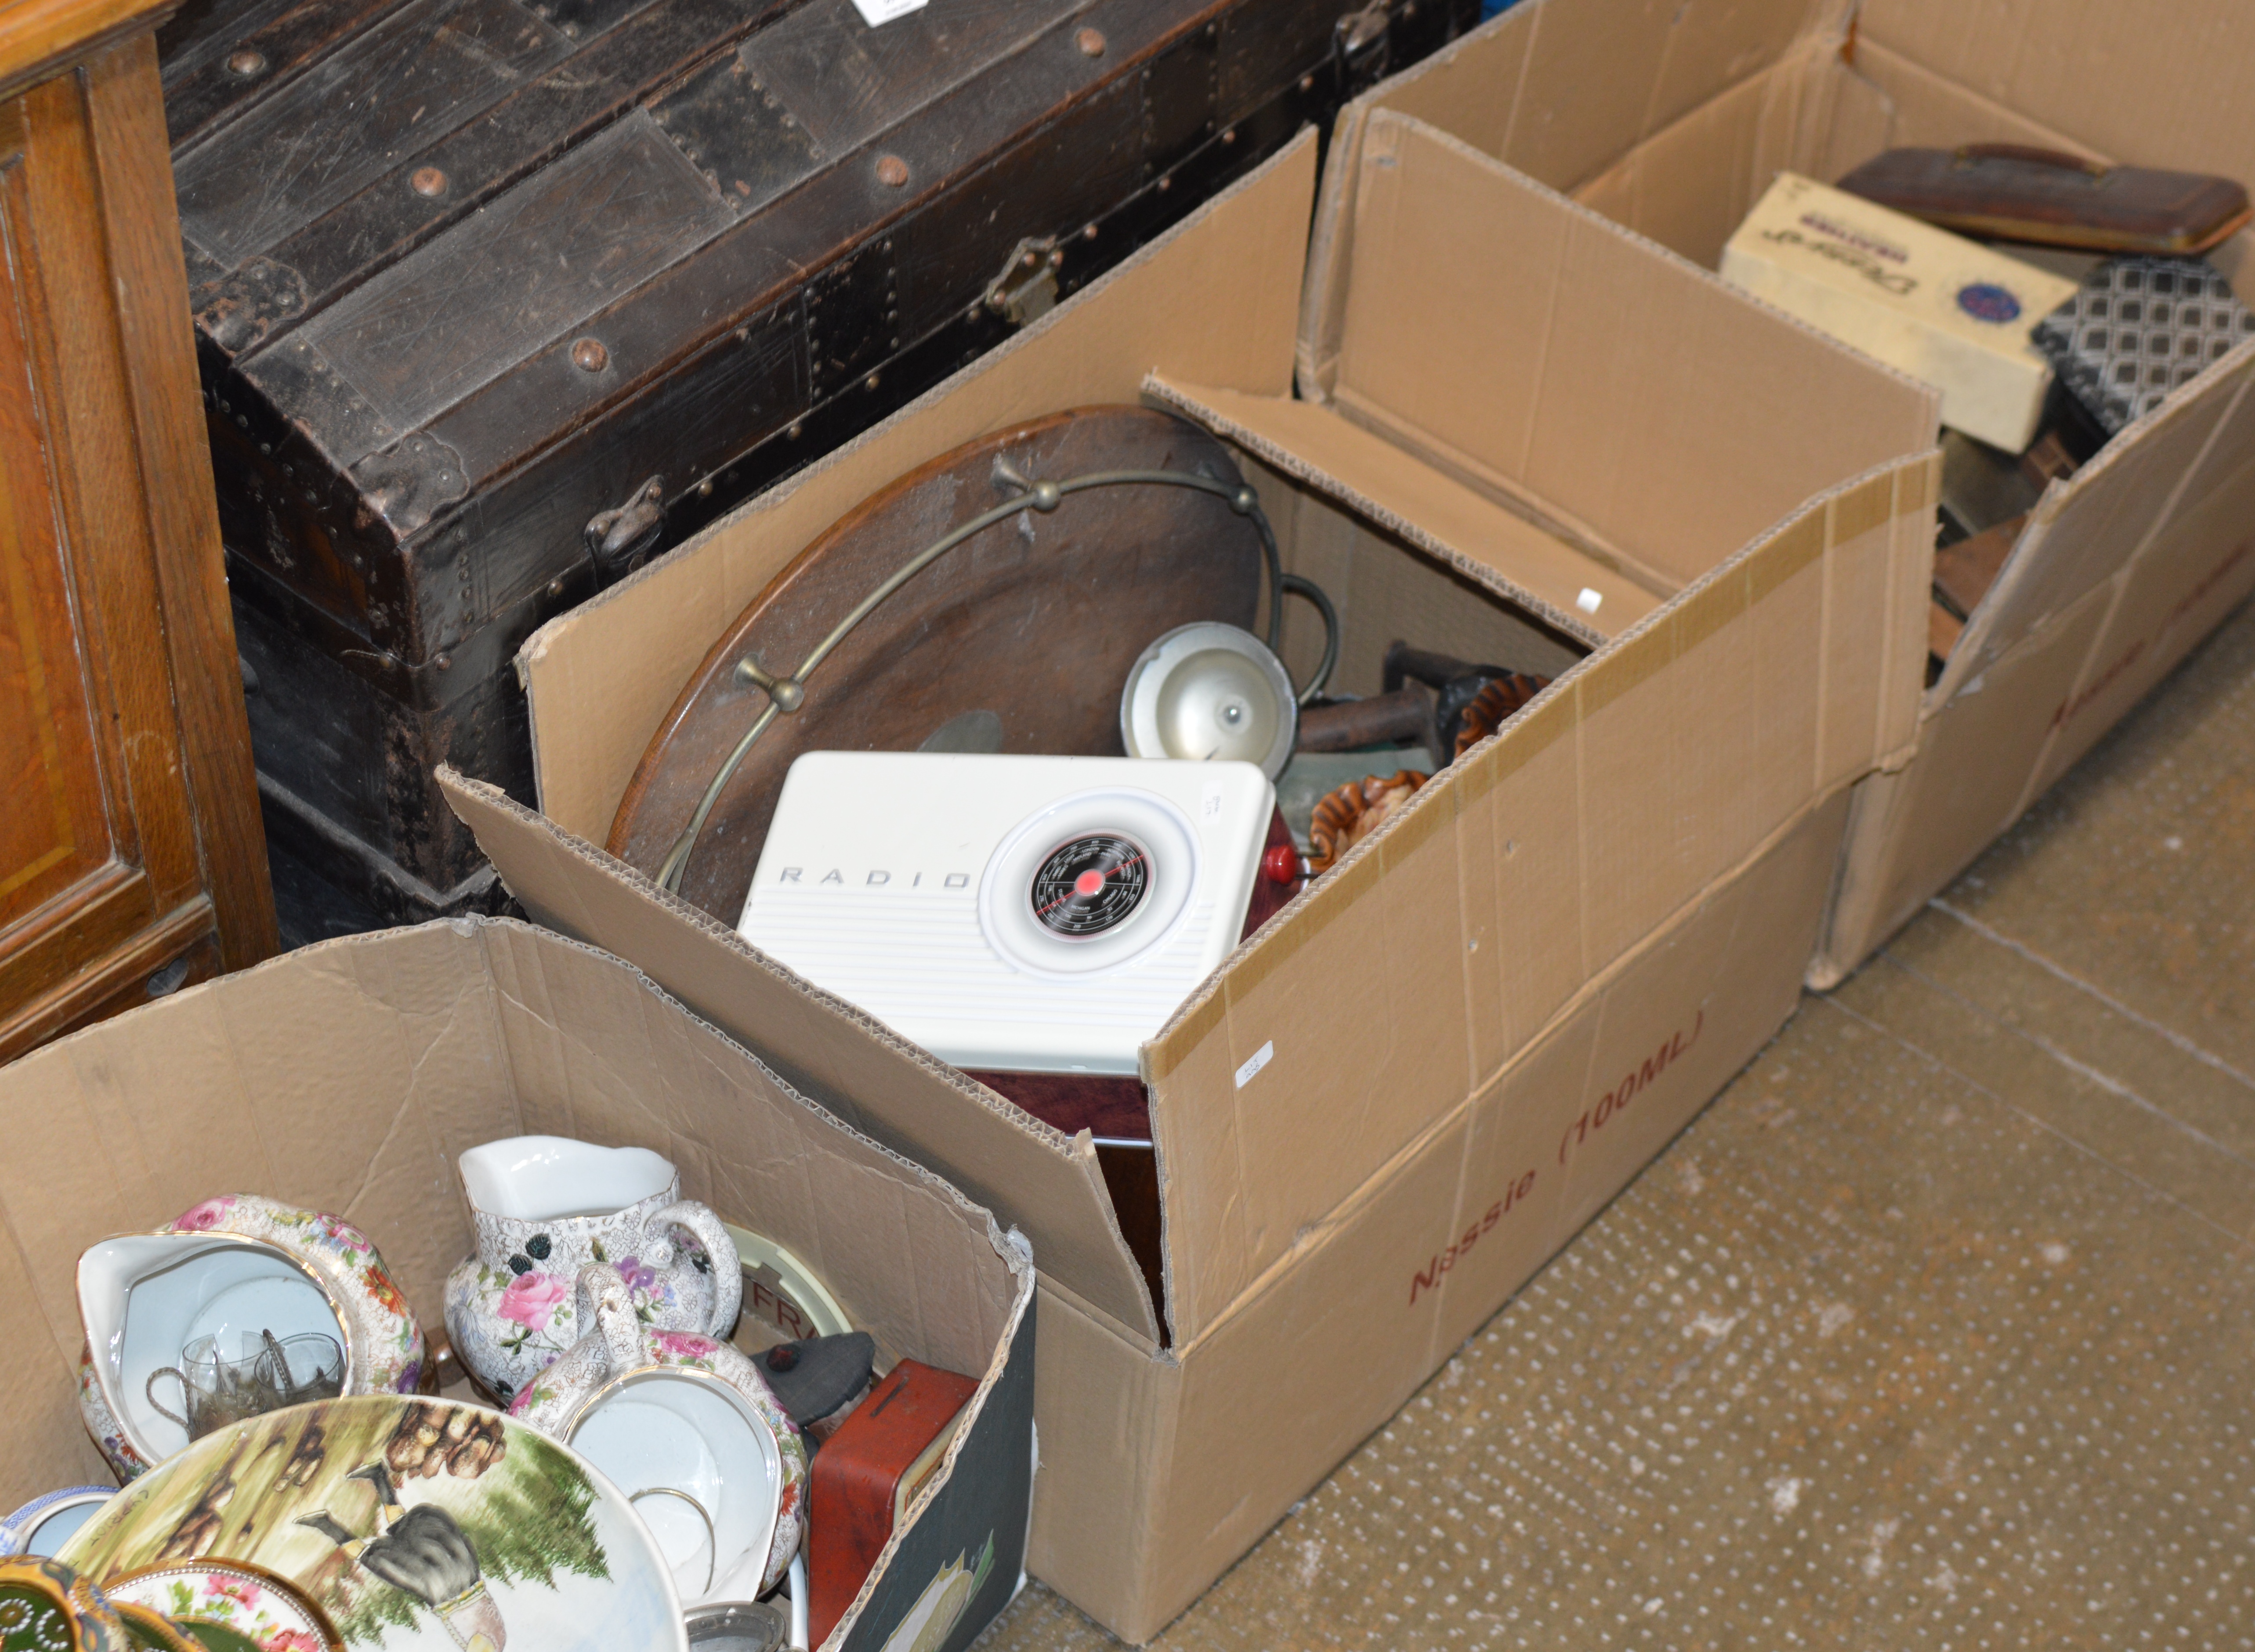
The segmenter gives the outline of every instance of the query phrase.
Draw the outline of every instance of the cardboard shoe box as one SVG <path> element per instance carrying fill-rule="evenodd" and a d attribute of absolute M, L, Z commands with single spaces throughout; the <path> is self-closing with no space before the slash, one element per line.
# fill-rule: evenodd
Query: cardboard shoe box
<path fill-rule="evenodd" d="M 660 1151 L 680 1169 L 684 1194 L 786 1247 L 818 1275 L 854 1325 L 875 1337 L 882 1369 L 904 1356 L 978 1378 L 978 1388 L 941 1464 L 826 1645 L 875 1652 L 917 1612 L 959 1609 L 946 1648 L 966 1647 L 1022 1582 L 1033 1461 L 1034 1269 L 1026 1242 L 936 1177 L 854 1132 L 618 960 L 522 922 L 466 918 L 333 941 L 189 990 L 83 1031 L 0 1070 L 0 1115 L 9 1121 L 9 1152 L 0 1161 L 0 1212 L 11 1241 L 0 1255 L 0 1311 L 12 1327 L 0 1426 L 0 1503 L 10 1508 L 55 1487 L 109 1480 L 77 1412 L 78 1255 L 109 1234 L 156 1228 L 210 1196 L 248 1191 L 345 1217 L 373 1239 L 428 1333 L 442 1334 L 445 1276 L 476 1243 L 455 1160 L 468 1147 L 516 1134 L 554 1134 Z"/>
<path fill-rule="evenodd" d="M 1933 393 L 1768 312 L 1690 266 L 1437 135 L 1405 125 L 1382 167 L 1386 236 L 1342 296 L 1354 393 L 1350 413 L 1296 403 L 1290 390 L 1317 156 L 1312 135 L 1000 349 L 869 433 L 531 639 L 524 653 L 544 816 L 452 776 L 448 795 L 533 915 L 626 956 L 858 1128 L 934 1167 L 1031 1236 L 1042 1279 L 1033 1571 L 1130 1641 L 1153 1636 L 1410 1393 L 1701 1106 L 1788 1016 L 1828 895 L 1851 784 L 1908 741 L 1921 657 L 1935 470 Z M 730 922 L 687 907 L 597 849 L 650 734 L 719 630 L 802 548 L 867 496 L 956 446 L 1057 410 L 1144 397 L 1202 421 L 1232 442 L 1277 532 L 1286 567 L 1321 583 L 1345 620 L 1340 686 L 1369 694 L 1394 637 L 1557 678 L 1497 737 L 1452 766 L 1229 958 L 1141 1052 L 1156 1140 L 1162 1292 L 1156 1301 L 1117 1219 L 1089 1135 L 1067 1138 L 742 944 Z M 1304 673 L 1320 642 L 1295 604 L 1284 651 Z"/>
<path fill-rule="evenodd" d="M 2007 142 L 2069 151 L 2094 161 L 2209 172 L 2255 183 L 2255 105 L 2244 95 L 2255 62 L 2244 0 L 1528 0 L 1449 49 L 1368 93 L 1338 118 L 1311 263 L 1299 384 L 1318 405 L 1336 397 L 1342 344 L 1339 314 L 1355 255 L 1361 151 L 1388 118 L 1417 118 L 1708 268 L 1781 171 L 1830 181 L 1887 148 Z M 1917 695 L 1915 741 L 1857 790 L 1837 890 L 1809 980 L 1821 988 L 1840 981 L 1955 876 L 2255 587 L 2255 341 L 2235 348 L 2108 444 L 2092 463 L 2046 493 L 1934 684 Z M 2255 236 L 2243 229 L 2208 256 L 2244 299 L 2255 299 Z"/>

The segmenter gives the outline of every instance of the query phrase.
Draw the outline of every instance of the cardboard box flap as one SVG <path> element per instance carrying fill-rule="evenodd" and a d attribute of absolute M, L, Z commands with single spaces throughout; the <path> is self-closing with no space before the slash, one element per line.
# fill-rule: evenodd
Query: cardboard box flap
<path fill-rule="evenodd" d="M 1038 1445 L 1035 1438 L 1036 1272 L 1024 1235 L 1014 1230 L 1002 1240 L 1023 1270 L 1022 1290 L 994 1355 L 931 1476 L 916 1494 L 906 1516 L 891 1529 L 855 1597 L 820 1647 L 840 1649 L 854 1644 L 860 1625 L 874 1626 L 858 1640 L 861 1649 L 891 1648 L 904 1624 L 929 1621 L 920 1614 L 935 1579 L 971 1556 L 966 1542 L 985 1529 L 1003 1578 L 989 1581 L 1000 1597 L 993 1609 L 1007 1606 L 1024 1581 L 1024 1539 L 992 1528 L 994 1510 L 1028 1508 L 1028 1531 Z M 1013 1554 L 1017 1557 L 1017 1576 L 1008 1575 Z"/>
<path fill-rule="evenodd" d="M 2219 106 L 2230 113 L 2215 121 L 2207 104 L 2183 102 L 2174 88 L 2157 100 L 2140 93 L 2109 46 L 2089 47 L 2085 6 L 2048 3 L 2026 8 L 2005 32 L 2041 28 L 2047 42 L 2077 41 L 2074 53 L 2013 50 L 1992 56 L 1995 16 L 1951 7 L 1947 25 L 1879 26 L 1866 6 L 1852 38 L 1809 37 L 1777 60 L 1644 139 L 1598 175 L 1561 185 L 1577 200 L 1711 269 L 1718 264 L 1723 244 L 1780 170 L 1789 169 L 1828 183 L 1886 149 L 2005 142 L 2079 154 L 2092 159 L 2251 177 L 2245 142 L 2255 128 L 2240 101 Z M 2254 239 L 2243 231 L 2208 255 L 2245 293 L 2255 294 Z M 1421 114 L 1417 98 L 1388 95 L 1386 106 Z M 2179 49 L 2176 32 L 2144 29 L 2144 35 Z M 1968 43 L 1980 72 L 1959 78 Z M 2027 12 L 2075 14 L 2048 24 L 2027 21 Z M 2244 65 L 2250 53 L 2242 40 L 2223 54 Z M 2188 27 L 2213 24 L 2216 4 Z M 2155 119 L 2163 108 L 2181 113 L 2173 122 Z"/>
<path fill-rule="evenodd" d="M 2245 0 L 2168 0 L 2162 5 L 2125 5 L 2104 0 L 2020 0 L 2009 6 L 1968 7 L 1959 0 L 1862 0 L 1858 15 L 1859 46 L 1877 46 L 1996 105 L 2041 123 L 2099 157 L 2137 165 L 2216 172 L 2255 185 L 2255 104 L 2245 89 L 2255 74 L 2255 39 Z"/>
<path fill-rule="evenodd" d="M 1519 502 L 1661 594 L 1681 589 L 1823 488 L 1933 443 L 1938 425 L 1936 394 L 1754 300 L 1689 263 L 1424 123 L 1383 109 L 1370 116 L 1356 170 L 1356 226 L 1340 319 L 1331 405 L 1502 503 Z"/>
<path fill-rule="evenodd" d="M 1555 189 L 1570 190 L 1602 171 L 1635 144 L 1682 119 L 1811 40 L 1843 38 L 1855 0 L 1532 0 L 1386 84 L 1386 106 L 1428 120 Z M 1521 88 L 1570 88 L 1570 95 L 1554 99 L 1521 98 Z"/>
<path fill-rule="evenodd" d="M 2205 102 L 2191 84 L 2171 84 L 2180 49 L 2198 56 L 2202 72 L 2234 82 L 2244 78 L 2251 52 L 2237 15 L 2237 6 L 2202 0 L 2192 18 L 2160 30 L 2145 25 L 2138 12 L 2106 11 L 2104 30 L 2092 21 L 2101 14 L 2071 0 L 2041 0 L 2023 9 L 2045 21 L 2026 25 L 2044 30 L 2043 46 L 1992 60 L 1977 47 L 1979 71 L 1963 80 L 1933 64 L 1956 61 L 1968 41 L 1985 34 L 1986 19 L 1973 16 L 1964 28 L 1935 30 L 1914 43 L 1861 27 L 1848 62 L 1819 62 L 1810 73 L 1877 102 L 1880 117 L 1847 118 L 1848 95 L 1836 96 L 1830 125 L 1793 151 L 1795 169 L 1831 178 L 1891 147 L 1950 148 L 1974 142 L 2017 144 L 2076 154 L 2096 162 L 2218 173 L 2244 182 L 2255 178 L 2248 158 L 2250 134 L 2255 131 L 2244 99 Z M 2204 255 L 2246 299 L 2255 299 L 2255 236 L 2244 228 Z M 2109 36 L 2126 25 L 2148 46 L 2165 48 L 2170 67 L 2154 74 L 2151 53 L 2121 54 Z M 2196 45 L 2202 30 L 2223 38 Z"/>
<path fill-rule="evenodd" d="M 2244 406 L 2255 414 L 2247 397 L 2255 379 L 2255 341 L 2248 341 L 2103 448 L 2089 466 L 2047 490 L 1990 589 L 1977 606 L 1942 676 L 1925 696 L 1928 716 L 2027 636 L 2137 559 L 2177 517 L 2198 509 L 2210 489 L 2223 483 L 2245 444 Z"/>
<path fill-rule="evenodd" d="M 1742 95 L 1746 83 L 1789 57 L 1837 50 L 1855 0 L 1527 0 L 1341 110 L 1333 129 L 1331 183 L 1318 207 L 1297 366 L 1303 394 L 1318 400 L 1330 390 L 1336 361 L 1337 307 L 1344 289 L 1330 272 L 1344 271 L 1352 235 L 1356 179 L 1340 177 L 1338 162 L 1361 151 L 1364 123 L 1380 105 L 1430 123 L 1556 190 L 1574 193 L 1646 140 L 1674 125 L 1695 123 L 1715 102 Z M 1548 101 L 1520 95 L 1527 87 L 1570 87 L 1571 96 Z M 1647 228 L 1656 238 L 1684 250 L 1665 234 Z"/>
<path fill-rule="evenodd" d="M 1387 439 L 1317 404 L 1288 397 L 1255 397 L 1206 386 L 1173 383 L 1156 375 L 1144 384 L 1148 397 L 1186 414 L 1282 473 L 1320 489 L 1385 529 L 1507 597 L 1559 631 L 1596 648 L 1657 608 L 1664 599 L 1577 545 L 1405 453 Z"/>
<path fill-rule="evenodd" d="M 1157 1346 L 1157 1322 L 1146 1281 L 1123 1240 L 1087 1134 L 1070 1139 L 909 1044 L 854 1008 L 809 984 L 746 945 L 734 932 L 661 889 L 626 865 L 577 840 L 491 786 L 441 768 L 439 783 L 510 890 L 537 921 L 572 937 L 597 937 L 713 1024 L 753 1049 L 794 1086 L 868 1135 L 936 1170 L 1032 1238 L 1040 1268 L 1064 1281 L 1148 1347 Z"/>
<path fill-rule="evenodd" d="M 652 734 L 713 642 L 795 556 L 856 504 L 931 459 L 1013 425 L 1073 406 L 1135 401 L 1146 374 L 1167 367 L 1279 395 L 1288 390 L 1317 149 L 1310 130 L 1073 299 L 807 471 L 770 489 L 643 571 L 538 629 L 518 654 L 518 675 L 529 691 L 537 783 L 542 812 L 589 842 L 607 842 L 615 812 Z M 622 657 L 655 663 L 655 668 L 621 671 Z"/>
<path fill-rule="evenodd" d="M 1840 69 L 1830 43 L 1810 42 L 1778 65 L 1727 91 L 1650 137 L 1595 177 L 1577 183 L 1569 191 L 1575 200 L 1620 224 L 1659 242 L 1705 269 L 1718 268 L 1723 247 L 1778 171 L 1790 168 L 1828 178 L 1831 171 L 1805 159 L 1807 133 L 1828 129 L 1843 116 L 1837 105 L 1844 90 L 1863 85 Z"/>
<path fill-rule="evenodd" d="M 1163 1237 L 1169 1316 L 1177 1349 L 1194 1350 L 1262 1280 L 1321 1238 L 1371 1165 L 1402 1150 L 1535 1037 L 1597 976 L 1761 845 L 1781 818 L 1860 777 L 1914 735 L 1939 453 L 1930 448 L 1828 489 L 1556 681 L 1493 739 L 1441 772 L 1229 960 L 1143 1048 L 1166 1214 Z"/>

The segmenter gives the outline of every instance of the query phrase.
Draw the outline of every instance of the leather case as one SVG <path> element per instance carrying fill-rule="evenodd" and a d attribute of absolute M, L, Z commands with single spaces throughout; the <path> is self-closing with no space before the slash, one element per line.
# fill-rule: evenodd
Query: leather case
<path fill-rule="evenodd" d="M 1838 188 L 1962 234 L 2101 251 L 2188 255 L 2210 249 L 2250 220 L 2250 200 L 2243 186 L 2222 177 L 2125 166 L 2103 166 L 2062 152 L 2010 144 L 1977 144 L 1949 150 L 1907 148 L 1887 151 L 1840 179 Z"/>
<path fill-rule="evenodd" d="M 966 1405 L 978 1388 L 974 1379 L 903 1359 L 814 1454 L 810 1478 L 808 1554 L 811 1642 L 819 1646 L 854 1601 L 891 1533 L 940 1462 Z"/>

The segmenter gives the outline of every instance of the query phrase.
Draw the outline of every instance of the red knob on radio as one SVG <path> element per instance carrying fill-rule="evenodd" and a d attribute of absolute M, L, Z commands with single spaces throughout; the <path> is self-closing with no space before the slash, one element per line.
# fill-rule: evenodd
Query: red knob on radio
<path fill-rule="evenodd" d="M 1271 845 L 1263 853 L 1261 862 L 1261 875 L 1270 882 L 1285 885 L 1296 881 L 1303 875 L 1301 859 L 1295 847 L 1289 843 Z"/>

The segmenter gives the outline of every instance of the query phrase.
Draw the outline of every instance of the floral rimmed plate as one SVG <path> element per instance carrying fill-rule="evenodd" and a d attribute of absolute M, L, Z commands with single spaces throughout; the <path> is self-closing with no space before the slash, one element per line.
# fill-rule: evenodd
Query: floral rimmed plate
<path fill-rule="evenodd" d="M 344 1643 L 317 1606 L 290 1583 L 261 1568 L 235 1563 L 207 1560 L 160 1564 L 110 1578 L 102 1586 L 113 1603 L 144 1606 L 218 1652 L 241 1644 L 262 1652 L 344 1652 Z M 207 1627 L 232 1632 L 223 1636 L 206 1634 Z"/>
<path fill-rule="evenodd" d="M 605 1646 L 652 1652 L 686 1652 L 681 1607 L 670 1576 L 643 1522 L 619 1491 L 570 1450 L 488 1409 L 401 1396 L 350 1396 L 272 1413 L 205 1436 L 124 1489 L 57 1557 L 100 1585 L 139 1599 L 129 1579 L 169 1571 L 200 1576 L 244 1565 L 270 1575 L 319 1611 L 337 1638 L 278 1644 L 289 1652 L 447 1652 Z M 148 1604 L 175 1618 L 169 1592 Z"/>
<path fill-rule="evenodd" d="M 240 1652 L 251 1645 L 247 1640 L 225 1645 L 199 1638 L 150 1608 L 128 1602 L 111 1601 L 112 1606 L 124 1627 L 128 1644 L 134 1652 Z M 214 1628 L 207 1633 L 215 1634 L 226 1633 Z"/>

